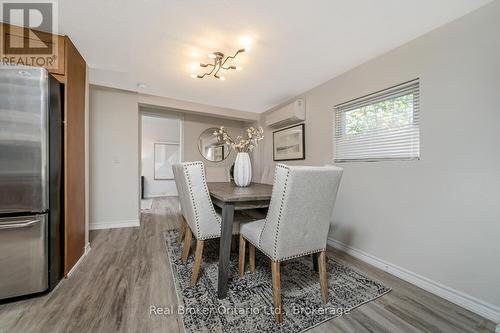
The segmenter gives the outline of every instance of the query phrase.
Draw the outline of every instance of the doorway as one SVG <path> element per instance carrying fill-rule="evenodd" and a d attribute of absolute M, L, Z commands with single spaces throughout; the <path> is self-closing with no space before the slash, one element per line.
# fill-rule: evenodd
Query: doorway
<path fill-rule="evenodd" d="M 172 170 L 172 165 L 182 161 L 183 155 L 182 135 L 183 121 L 181 117 L 173 115 L 166 115 L 143 111 L 140 113 L 141 121 L 141 140 L 140 144 L 141 156 L 140 166 L 141 174 L 141 210 L 146 210 L 151 209 L 153 198 L 161 197 L 174 196 L 178 195 Z"/>

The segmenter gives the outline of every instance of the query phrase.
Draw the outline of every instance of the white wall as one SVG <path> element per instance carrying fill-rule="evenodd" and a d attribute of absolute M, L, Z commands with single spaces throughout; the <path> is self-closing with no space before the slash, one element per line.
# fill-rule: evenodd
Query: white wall
<path fill-rule="evenodd" d="M 121 226 L 134 226 L 139 225 L 139 115 L 136 94 L 118 90 L 91 86 L 90 95 L 90 229 L 109 228 Z"/>
<path fill-rule="evenodd" d="M 179 143 L 179 148 L 181 148 L 181 130 L 182 120 L 178 117 L 147 116 L 143 114 L 141 117 L 141 129 L 142 145 L 141 156 L 142 166 L 141 170 L 142 174 L 145 178 L 144 191 L 145 197 L 173 196 L 177 196 L 176 184 L 174 180 L 156 180 L 154 176 L 154 147 L 155 143 Z"/>
<path fill-rule="evenodd" d="M 421 160 L 412 162 L 344 163 L 340 164 L 345 170 L 336 205 L 330 236 L 340 242 L 451 288 L 451 293 L 491 310 L 491 314 L 500 312 L 500 267 L 498 263 L 500 252 L 500 206 L 499 202 L 500 180 L 500 40 L 500 2 L 496 2 L 360 66 L 305 93 L 307 118 L 306 125 L 306 160 L 288 164 L 320 165 L 332 162 L 332 113 L 334 105 L 419 77 L 421 84 Z M 264 147 L 260 150 L 263 165 L 272 163 L 272 132 L 267 128 Z"/>

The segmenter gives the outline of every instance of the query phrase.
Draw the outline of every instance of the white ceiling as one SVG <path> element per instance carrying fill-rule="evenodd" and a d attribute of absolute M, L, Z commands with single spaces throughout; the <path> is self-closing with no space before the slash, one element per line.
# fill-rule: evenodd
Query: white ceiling
<path fill-rule="evenodd" d="M 61 33 L 69 35 L 88 63 L 91 69 L 90 79 L 92 83 L 195 102 L 253 112 L 262 112 L 385 52 L 459 17 L 491 1 L 489 0 L 308 0 L 225 0 L 211 1 L 189 0 L 59 0 L 59 29 Z M 253 38 L 252 49 L 240 56 L 237 63 L 244 67 L 243 71 L 225 74 L 226 80 L 220 81 L 213 78 L 197 79 L 190 78 L 192 62 L 208 62 L 207 53 L 220 50 L 228 55 L 241 47 L 239 40 L 242 35 Z M 145 83 L 147 88 L 139 88 L 137 83 Z"/>

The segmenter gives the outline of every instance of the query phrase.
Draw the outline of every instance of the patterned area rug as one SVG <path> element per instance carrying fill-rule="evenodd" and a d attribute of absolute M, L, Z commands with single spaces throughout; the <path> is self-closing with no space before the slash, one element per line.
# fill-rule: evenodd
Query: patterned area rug
<path fill-rule="evenodd" d="M 390 291 L 389 288 L 332 259 L 328 259 L 329 293 L 329 303 L 323 304 L 321 300 L 319 276 L 312 268 L 312 261 L 310 256 L 287 261 L 281 267 L 281 281 L 283 316 L 283 325 L 278 325 L 274 319 L 272 296 L 272 286 L 270 261 L 256 249 L 256 270 L 252 273 L 247 271 L 243 279 L 238 276 L 238 253 L 231 253 L 231 270 L 228 297 L 220 301 L 217 297 L 217 288 L 219 239 L 205 241 L 202 266 L 198 283 L 195 287 L 190 287 L 194 248 L 192 248 L 187 264 L 183 265 L 180 258 L 182 247 L 176 240 L 177 230 L 170 230 L 165 234 L 169 259 L 173 269 L 179 305 L 178 311 L 182 314 L 186 332 L 301 332 L 341 315 L 347 315 L 350 310 L 377 298 Z"/>

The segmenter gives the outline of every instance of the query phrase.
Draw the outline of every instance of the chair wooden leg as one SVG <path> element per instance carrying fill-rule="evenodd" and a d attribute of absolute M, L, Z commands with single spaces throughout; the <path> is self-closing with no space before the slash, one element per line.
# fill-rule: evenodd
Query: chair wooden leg
<path fill-rule="evenodd" d="M 253 272 L 255 271 L 255 248 L 253 244 L 249 242 L 249 269 L 252 273 Z"/>
<path fill-rule="evenodd" d="M 323 251 L 319 253 L 318 260 L 318 265 L 320 278 L 321 292 L 323 303 L 328 303 L 328 278 L 326 268 L 326 251 Z"/>
<path fill-rule="evenodd" d="M 204 247 L 204 241 L 202 240 L 197 240 L 196 245 L 195 257 L 193 266 L 191 282 L 191 286 L 193 286 L 197 283 L 201 266 L 203 249 Z"/>
<path fill-rule="evenodd" d="M 179 230 L 180 228 L 179 234 L 176 241 L 181 242 L 185 235 L 186 230 L 187 226 L 187 222 L 185 220 L 183 216 L 181 216 L 181 224 Z"/>
<path fill-rule="evenodd" d="M 183 264 L 185 264 L 189 255 L 191 244 L 192 236 L 192 232 L 189 226 L 186 226 L 186 230 L 184 240 L 182 255 L 181 259 L 182 259 Z"/>
<path fill-rule="evenodd" d="M 276 321 L 281 324 L 283 319 L 282 318 L 281 292 L 280 281 L 280 262 L 276 261 L 272 261 L 271 264 L 272 275 L 273 297 L 275 316 Z"/>
<path fill-rule="evenodd" d="M 245 255 L 246 241 L 242 235 L 240 235 L 239 246 L 239 273 L 240 277 L 243 277 L 244 276 L 245 268 Z"/>

